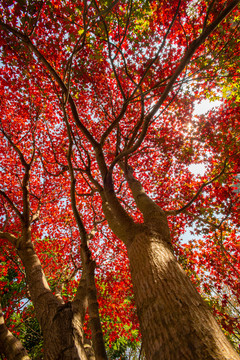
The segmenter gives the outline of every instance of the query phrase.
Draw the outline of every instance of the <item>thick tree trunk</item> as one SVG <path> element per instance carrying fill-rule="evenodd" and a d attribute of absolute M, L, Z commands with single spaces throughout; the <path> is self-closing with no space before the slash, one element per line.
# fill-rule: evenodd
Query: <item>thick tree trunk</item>
<path fill-rule="evenodd" d="M 177 261 L 174 256 L 166 214 L 145 192 L 140 182 L 134 177 L 132 168 L 127 165 L 120 164 L 124 171 L 128 183 L 137 206 L 143 215 L 144 223 L 133 223 L 131 218 L 120 205 L 114 193 L 109 178 L 105 182 L 105 192 L 102 196 L 103 204 L 103 210 L 110 226 L 115 234 L 124 242 L 127 248 L 129 260 L 135 299 L 142 337 L 147 360 L 240 360 L 240 358 L 220 329 L 209 309 Z"/>
<path fill-rule="evenodd" d="M 220 329 L 210 311 L 175 258 L 166 236 L 168 229 L 164 232 L 164 236 L 147 226 L 143 225 L 142 230 L 137 233 L 128 249 L 136 305 L 142 333 L 145 352 L 148 360 L 231 360 L 240 359 L 227 340 Z M 163 227 L 168 225 L 164 222 Z"/>

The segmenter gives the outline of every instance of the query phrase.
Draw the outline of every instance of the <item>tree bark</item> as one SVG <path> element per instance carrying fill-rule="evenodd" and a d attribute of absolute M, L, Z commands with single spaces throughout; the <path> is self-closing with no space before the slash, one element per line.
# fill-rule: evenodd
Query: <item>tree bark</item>
<path fill-rule="evenodd" d="M 48 285 L 39 260 L 35 252 L 30 244 L 22 249 L 18 249 L 18 253 L 23 261 L 25 267 L 29 289 L 36 313 L 38 319 L 42 330 L 44 343 L 44 358 L 47 360 L 88 360 L 88 358 L 84 347 L 83 332 L 82 326 L 85 314 L 81 304 L 85 301 L 86 291 L 81 292 L 82 297 L 78 302 L 73 304 L 69 302 L 65 304 L 61 297 L 53 294 Z"/>
<path fill-rule="evenodd" d="M 128 252 L 135 298 L 145 352 L 148 360 L 234 360 L 240 359 L 222 332 L 207 306 L 181 267 L 177 262 L 169 245 L 161 234 L 149 226 L 142 225 L 142 230 L 135 234 L 132 243 L 128 247 Z M 165 234 L 169 231 L 166 227 Z"/>
<path fill-rule="evenodd" d="M 43 332 L 44 342 L 44 359 L 48 360 L 88 360 L 84 347 L 83 341 L 83 337 L 81 325 L 76 322 L 73 311 L 71 302 L 59 307 L 55 315 L 52 319 L 48 319 L 48 324 Z"/>
<path fill-rule="evenodd" d="M 210 310 L 199 294 L 174 256 L 166 214 L 145 192 L 140 182 L 134 177 L 132 168 L 127 165 L 120 164 L 124 172 L 127 181 L 137 206 L 143 215 L 144 223 L 136 225 L 134 229 L 129 228 L 128 240 L 122 239 L 127 247 L 135 299 L 145 353 L 148 360 L 236 360 L 240 358 L 226 338 L 215 320 Z"/>
<path fill-rule="evenodd" d="M 4 321 L 1 304 L 0 305 L 0 355 L 3 354 L 7 357 L 8 360 L 30 360 L 30 358 L 27 353 L 26 349 L 24 348 L 22 344 L 8 329 Z"/>
<path fill-rule="evenodd" d="M 22 261 L 26 272 L 26 277 L 31 297 L 33 303 L 37 318 L 40 324 L 43 335 L 44 347 L 44 360 L 90 360 L 85 351 L 82 324 L 85 316 L 86 306 L 86 297 L 85 276 L 79 284 L 78 295 L 74 302 L 65 304 L 60 295 L 53 294 L 49 286 L 39 259 L 30 240 L 30 229 L 26 236 L 22 236 L 18 241 L 16 246 L 18 254 Z"/>

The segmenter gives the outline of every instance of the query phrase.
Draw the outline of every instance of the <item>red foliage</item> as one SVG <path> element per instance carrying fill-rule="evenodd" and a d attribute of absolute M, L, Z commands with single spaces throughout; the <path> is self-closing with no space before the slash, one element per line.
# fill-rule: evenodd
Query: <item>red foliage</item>
<path fill-rule="evenodd" d="M 168 217 L 177 256 L 202 293 L 217 301 L 213 306 L 224 328 L 231 334 L 237 325 L 234 317 L 228 307 L 229 302 L 239 307 L 239 285 L 236 278 L 239 273 L 239 196 L 233 186 L 240 171 L 239 142 L 239 108 L 227 99 L 219 108 L 201 116 L 194 116 L 194 101 L 203 99 L 206 92 L 219 92 L 223 82 L 219 69 L 236 80 L 236 56 L 239 52 L 239 43 L 232 40 L 236 34 L 236 8 L 196 50 L 187 66 L 177 77 L 166 98 L 159 106 L 146 126 L 147 130 L 144 135 L 144 121 L 158 102 L 191 44 L 225 6 L 225 0 L 214 2 L 213 8 L 208 9 L 209 1 L 181 1 L 156 1 L 128 3 L 122 0 L 102 17 L 97 13 L 105 10 L 100 1 L 94 5 L 82 2 L 52 0 L 47 2 L 32 1 L 31 5 L 21 1 L 6 1 L 0 7 L 1 14 L 0 44 L 2 49 L 0 71 L 1 92 L 0 97 L 1 121 L 0 144 L 0 212 L 1 230 L 19 236 L 21 232 L 20 214 L 24 212 L 23 192 L 24 161 L 31 166 L 29 185 L 29 200 L 32 220 L 32 240 L 53 291 L 62 283 L 64 300 L 70 300 L 74 297 L 82 268 L 79 231 L 71 209 L 70 180 L 67 157 L 69 150 L 69 141 L 62 103 L 70 95 L 78 111 L 80 125 L 75 121 L 70 102 L 65 107 L 73 141 L 71 158 L 75 174 L 77 206 L 90 239 L 90 248 L 97 265 L 96 275 L 100 312 L 104 331 L 113 343 L 118 336 L 131 337 L 126 329 L 138 327 L 134 306 L 126 249 L 109 229 L 102 211 L 99 189 L 103 183 L 94 152 L 94 141 L 101 143 L 106 164 L 109 168 L 117 155 L 133 146 L 144 136 L 128 160 L 146 191 L 165 210 L 178 209 L 189 203 L 202 185 L 216 177 L 216 181 L 209 183 L 185 212 L 177 217 Z M 6 292 L 5 287 L 13 288 L 11 299 L 3 308 L 7 319 L 21 308 L 21 300 L 28 297 L 27 288 L 23 286 L 18 294 L 14 289 L 14 282 L 25 284 L 24 273 L 15 251 L 6 239 L 2 237 L 0 259 L 2 264 L 0 290 L 3 296 Z M 142 221 L 142 217 L 135 205 L 120 168 L 117 164 L 113 170 L 114 188 L 121 203 L 135 221 Z M 189 227 L 199 236 L 187 243 L 181 237 Z M 204 166 L 205 172 L 203 176 L 194 175 L 190 169 L 191 164 Z M 63 81 L 70 94 L 64 94 L 57 76 Z M 29 41 L 45 58 L 45 62 L 31 47 Z M 13 278 L 9 279 L 8 269 L 15 272 Z M 24 34 L 30 40 L 26 41 L 19 34 Z M 118 125 L 111 128 L 115 121 Z"/>

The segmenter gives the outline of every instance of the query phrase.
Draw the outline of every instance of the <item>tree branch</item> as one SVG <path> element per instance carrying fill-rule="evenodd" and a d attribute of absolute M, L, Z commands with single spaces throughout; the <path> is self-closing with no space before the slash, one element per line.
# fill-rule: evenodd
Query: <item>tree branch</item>
<path fill-rule="evenodd" d="M 0 229 L 0 236 L 1 238 L 9 240 L 13 245 L 16 245 L 18 238 L 14 236 L 14 235 L 7 232 L 1 231 Z"/>
<path fill-rule="evenodd" d="M 123 169 L 125 177 L 131 190 L 133 196 L 136 204 L 138 208 L 143 215 L 144 219 L 144 224 L 145 224 L 156 231 L 162 236 L 162 240 L 166 242 L 169 246 L 172 251 L 172 245 L 171 243 L 169 230 L 167 222 L 167 218 L 163 210 L 147 195 L 142 186 L 140 182 L 134 177 L 133 173 L 133 169 L 127 164 L 127 160 L 125 160 L 125 165 L 123 162 L 119 162 L 119 166 Z"/>
<path fill-rule="evenodd" d="M 177 79 L 181 74 L 185 67 L 187 66 L 196 50 L 202 45 L 207 38 L 226 17 L 238 4 L 240 0 L 233 0 L 228 4 L 212 23 L 205 27 L 205 28 L 199 37 L 192 41 L 179 64 L 177 68 L 171 77 L 162 94 L 156 104 L 154 105 L 152 110 L 146 116 L 143 123 L 142 130 L 138 139 L 132 147 L 127 149 L 120 154 L 115 159 L 114 163 L 116 163 L 122 158 L 127 156 L 137 150 L 140 146 L 146 135 L 150 122 L 162 105 L 165 100 L 172 89 Z"/>
<path fill-rule="evenodd" d="M 205 183 L 202 184 L 197 192 L 194 196 L 186 205 L 179 209 L 175 210 L 164 211 L 167 216 L 170 215 L 178 215 L 178 214 L 183 212 L 192 205 L 192 204 L 198 197 L 202 192 L 204 188 L 215 181 L 220 177 L 222 176 L 226 168 L 228 159 L 229 158 L 225 159 L 223 168 L 219 174 L 209 181 Z"/>
<path fill-rule="evenodd" d="M 2 190 L 0 190 L 0 195 L 2 195 L 6 200 L 11 207 L 14 211 L 21 221 L 22 223 L 23 221 L 23 216 L 16 206 L 14 204 L 7 194 Z"/>
<path fill-rule="evenodd" d="M 94 275 L 96 264 L 94 260 L 92 259 L 92 255 L 88 245 L 88 235 L 85 228 L 78 210 L 76 202 L 76 193 L 75 189 L 76 179 L 74 175 L 74 172 L 71 159 L 72 155 L 72 149 L 73 143 L 71 131 L 64 105 L 63 104 L 64 119 L 67 129 L 68 136 L 69 140 L 69 147 L 67 157 L 71 181 L 71 203 L 73 212 L 77 225 L 79 229 L 81 240 L 81 255 L 84 267 L 86 271 L 86 277 L 87 291 L 88 305 L 90 320 L 90 326 L 92 334 L 93 346 L 95 352 L 96 360 L 102 360 L 107 358 L 101 325 L 98 306 L 97 296 L 97 292 L 96 288 Z M 79 291 L 82 289 L 80 287 Z"/>

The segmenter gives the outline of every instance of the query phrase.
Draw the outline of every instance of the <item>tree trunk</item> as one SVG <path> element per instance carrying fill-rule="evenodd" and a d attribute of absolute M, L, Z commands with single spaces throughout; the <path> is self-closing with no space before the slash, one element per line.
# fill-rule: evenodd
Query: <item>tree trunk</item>
<path fill-rule="evenodd" d="M 18 253 L 25 267 L 27 281 L 31 297 L 40 326 L 43 334 L 44 350 L 44 360 L 89 360 L 91 356 L 88 356 L 89 350 L 85 348 L 82 325 L 86 309 L 86 281 L 84 276 L 79 283 L 78 295 L 74 301 L 65 304 L 60 294 L 53 294 L 48 284 L 39 259 L 34 249 L 30 239 L 30 235 L 20 238 L 18 245 Z"/>
<path fill-rule="evenodd" d="M 227 360 L 236 360 L 240 358 L 231 346 L 217 324 L 212 314 L 175 258 L 169 241 L 166 241 L 166 234 L 170 231 L 166 228 L 163 235 L 149 226 L 142 225 L 142 231 L 137 232 L 128 247 L 128 252 L 135 298 L 145 352 L 148 360 Z M 168 227 L 164 221 L 161 228 Z"/>
<path fill-rule="evenodd" d="M 0 305 L 0 358 L 2 353 L 3 354 L 7 357 L 8 360 L 30 360 L 30 358 L 27 353 L 26 349 L 24 348 L 22 344 L 8 329 L 4 321 L 1 304 Z"/>
<path fill-rule="evenodd" d="M 74 316 L 71 303 L 68 303 L 60 307 L 59 307 L 55 315 L 52 319 L 46 319 L 47 323 L 43 332 L 44 342 L 44 350 L 45 360 L 88 360 L 88 357 L 84 348 L 83 339 L 82 327 L 81 325 Z"/>

